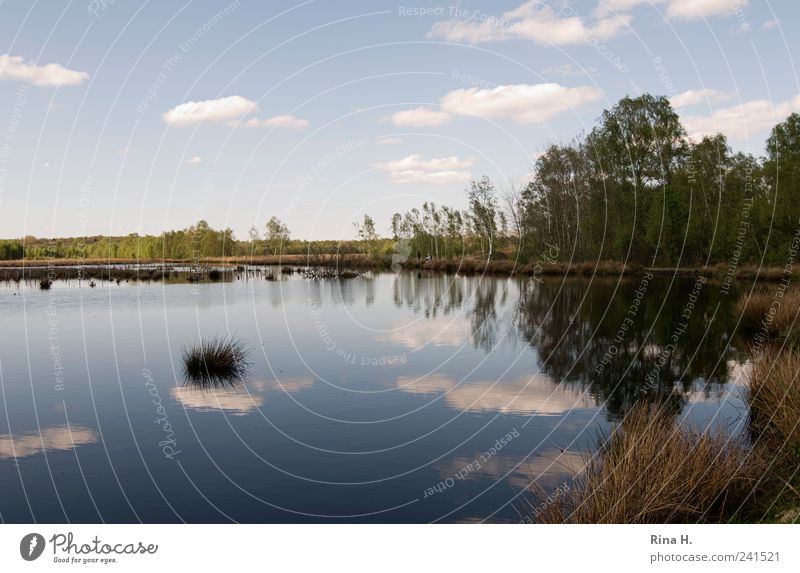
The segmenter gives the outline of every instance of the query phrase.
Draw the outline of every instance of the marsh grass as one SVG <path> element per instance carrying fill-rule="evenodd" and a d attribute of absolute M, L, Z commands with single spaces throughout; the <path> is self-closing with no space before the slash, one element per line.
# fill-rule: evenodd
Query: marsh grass
<path fill-rule="evenodd" d="M 186 381 L 201 386 L 216 386 L 235 385 L 243 381 L 251 365 L 247 360 L 249 353 L 238 340 L 227 338 L 217 338 L 200 342 L 190 347 L 182 349 L 182 359 Z"/>
<path fill-rule="evenodd" d="M 750 502 L 751 495 L 760 485 L 764 474 L 761 463 L 746 444 L 719 430 L 697 431 L 681 427 L 672 413 L 663 406 L 638 405 L 628 413 L 621 424 L 608 436 L 602 437 L 599 452 L 586 458 L 584 471 L 577 475 L 568 492 L 541 506 L 536 513 L 537 521 L 547 523 L 682 523 L 729 521 Z"/>
<path fill-rule="evenodd" d="M 788 348 L 780 349 L 769 347 L 754 360 L 749 377 L 747 396 L 750 406 L 750 414 L 749 419 L 755 445 L 769 462 L 779 468 L 788 468 L 796 473 L 800 462 L 800 378 L 800 352 Z"/>
<path fill-rule="evenodd" d="M 772 289 L 767 289 L 743 296 L 737 301 L 736 312 L 740 318 L 742 327 L 747 334 L 753 334 L 761 332 L 770 337 L 786 337 L 792 334 L 794 323 L 800 309 L 800 290 L 794 289 L 783 291 Z"/>

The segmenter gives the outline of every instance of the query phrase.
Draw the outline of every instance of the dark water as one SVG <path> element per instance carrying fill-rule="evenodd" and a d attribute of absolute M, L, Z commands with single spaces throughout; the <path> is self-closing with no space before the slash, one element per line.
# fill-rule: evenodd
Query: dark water
<path fill-rule="evenodd" d="M 580 467 L 581 453 L 593 449 L 599 430 L 607 429 L 635 400 L 667 399 L 689 425 L 721 425 L 736 433 L 746 423 L 741 398 L 743 354 L 737 349 L 732 295 L 721 295 L 719 285 L 696 285 L 692 279 L 536 280 L 389 272 L 348 280 L 318 281 L 283 275 L 279 281 L 245 280 L 216 284 L 104 283 L 93 289 L 63 280 L 44 292 L 37 285 L 10 284 L 0 287 L 1 342 L 0 347 L 0 518 L 5 522 L 71 522 L 516 521 L 525 516 L 525 489 L 533 480 L 546 489 L 557 487 Z M 251 374 L 242 388 L 204 390 L 185 385 L 180 365 L 180 349 L 200 338 L 233 334 L 250 347 Z"/>

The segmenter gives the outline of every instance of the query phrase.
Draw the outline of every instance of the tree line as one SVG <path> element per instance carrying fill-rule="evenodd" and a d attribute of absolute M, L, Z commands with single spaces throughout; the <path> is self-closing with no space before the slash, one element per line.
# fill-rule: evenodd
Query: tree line
<path fill-rule="evenodd" d="M 732 150 L 723 134 L 691 140 L 666 97 L 646 95 L 622 98 L 612 109 L 604 111 L 593 130 L 568 142 L 550 145 L 536 160 L 529 182 L 523 186 L 504 185 L 499 191 L 487 176 L 469 183 L 463 209 L 428 202 L 390 218 L 390 237 L 381 238 L 369 214 L 355 225 L 356 241 L 304 241 L 292 239 L 287 225 L 273 216 L 262 229 L 251 227 L 246 240 L 237 240 L 231 229 L 215 230 L 204 221 L 183 230 L 165 232 L 158 236 L 142 236 L 7 240 L 0 241 L 0 259 L 43 258 L 93 258 L 188 259 L 204 257 L 350 252 L 362 252 L 380 259 L 402 250 L 412 256 L 453 259 L 465 256 L 533 261 L 545 253 L 558 253 L 564 261 L 621 260 L 648 266 L 698 265 L 732 261 L 784 264 L 800 241 L 800 202 L 796 201 L 800 187 L 800 115 L 794 113 L 771 130 L 763 157 Z"/>

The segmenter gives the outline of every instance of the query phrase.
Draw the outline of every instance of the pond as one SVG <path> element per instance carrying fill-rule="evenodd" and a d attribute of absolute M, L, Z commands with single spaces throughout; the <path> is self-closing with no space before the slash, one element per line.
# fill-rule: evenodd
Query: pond
<path fill-rule="evenodd" d="M 735 294 L 691 278 L 641 276 L 624 279 L 484 277 L 422 272 L 372 273 L 349 279 L 316 280 L 277 271 L 269 277 L 239 273 L 232 280 L 214 283 L 100 282 L 93 288 L 73 280 L 56 280 L 50 290 L 39 290 L 38 281 L 0 283 L 3 334 L 0 349 L 0 518 L 4 522 L 512 522 L 526 519 L 532 482 L 549 491 L 568 483 L 598 439 L 637 400 L 666 400 L 688 425 L 723 427 L 734 434 L 746 430 L 745 355 L 736 335 Z M 183 379 L 180 351 L 201 339 L 233 336 L 249 349 L 249 372 L 241 385 L 197 388 Z"/>

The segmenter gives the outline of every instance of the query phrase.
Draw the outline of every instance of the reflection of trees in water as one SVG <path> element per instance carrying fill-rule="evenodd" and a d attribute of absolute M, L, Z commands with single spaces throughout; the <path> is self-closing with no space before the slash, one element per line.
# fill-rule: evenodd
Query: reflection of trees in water
<path fill-rule="evenodd" d="M 368 306 L 375 302 L 375 281 L 373 276 L 366 275 L 355 278 L 339 279 L 313 279 L 307 281 L 307 297 L 315 306 L 320 306 L 324 303 L 329 303 L 335 306 L 342 305 L 351 306 L 362 300 Z"/>
<path fill-rule="evenodd" d="M 719 288 L 709 284 L 704 287 L 696 301 L 688 323 L 681 316 L 686 306 L 694 283 L 693 279 L 676 281 L 670 290 L 669 279 L 656 279 L 650 281 L 638 311 L 630 312 L 640 280 L 623 280 L 614 294 L 615 282 L 574 280 L 560 281 L 545 281 L 524 292 L 519 300 L 518 328 L 523 339 L 537 348 L 543 370 L 555 379 L 576 382 L 588 388 L 598 402 L 605 402 L 612 417 L 622 415 L 634 401 L 661 399 L 673 404 L 677 411 L 685 403 L 688 392 L 696 382 L 704 383 L 707 392 L 715 385 L 725 383 L 729 377 L 727 360 L 735 352 L 727 347 L 734 324 L 731 300 L 719 294 Z"/>
<path fill-rule="evenodd" d="M 588 389 L 598 403 L 605 403 L 612 417 L 620 416 L 637 400 L 662 400 L 681 410 L 690 392 L 700 384 L 707 396 L 729 380 L 729 359 L 738 358 L 736 349 L 728 347 L 735 326 L 734 297 L 721 295 L 719 285 L 705 284 L 695 302 L 688 324 L 682 316 L 694 284 L 694 279 L 676 279 L 670 288 L 670 278 L 656 277 L 649 281 L 637 310 L 631 311 L 641 279 L 635 278 L 622 281 L 573 278 L 536 281 L 518 279 L 516 289 L 505 279 L 493 277 L 464 277 L 435 273 L 399 273 L 394 281 L 394 301 L 397 306 L 405 306 L 430 318 L 467 308 L 473 345 L 488 352 L 493 349 L 503 328 L 513 328 L 524 342 L 536 348 L 543 371 L 555 380 L 576 383 Z M 511 315 L 499 311 L 507 304 L 509 290 L 521 293 Z M 668 347 L 674 334 L 680 330 L 672 347 Z"/>
<path fill-rule="evenodd" d="M 508 295 L 508 282 L 489 277 L 481 277 L 475 284 L 471 285 L 473 292 L 473 305 L 470 313 L 471 333 L 474 346 L 490 352 L 495 346 L 499 329 L 506 324 L 498 318 L 497 308 L 506 306 Z"/>
<path fill-rule="evenodd" d="M 393 286 L 393 298 L 396 306 L 409 308 L 415 312 L 422 313 L 428 318 L 435 318 L 440 314 L 447 315 L 458 310 L 463 306 L 465 298 L 465 286 L 466 278 L 442 273 L 408 272 L 403 272 L 396 275 Z"/>
<path fill-rule="evenodd" d="M 410 308 L 415 312 L 423 313 L 427 318 L 435 318 L 441 314 L 446 316 L 468 306 L 472 341 L 475 347 L 490 351 L 495 346 L 499 329 L 504 326 L 509 326 L 512 321 L 505 322 L 498 318 L 498 309 L 506 306 L 509 294 L 508 281 L 494 277 L 468 276 L 460 276 L 437 273 L 398 273 L 394 283 L 394 301 L 397 306 Z"/>

